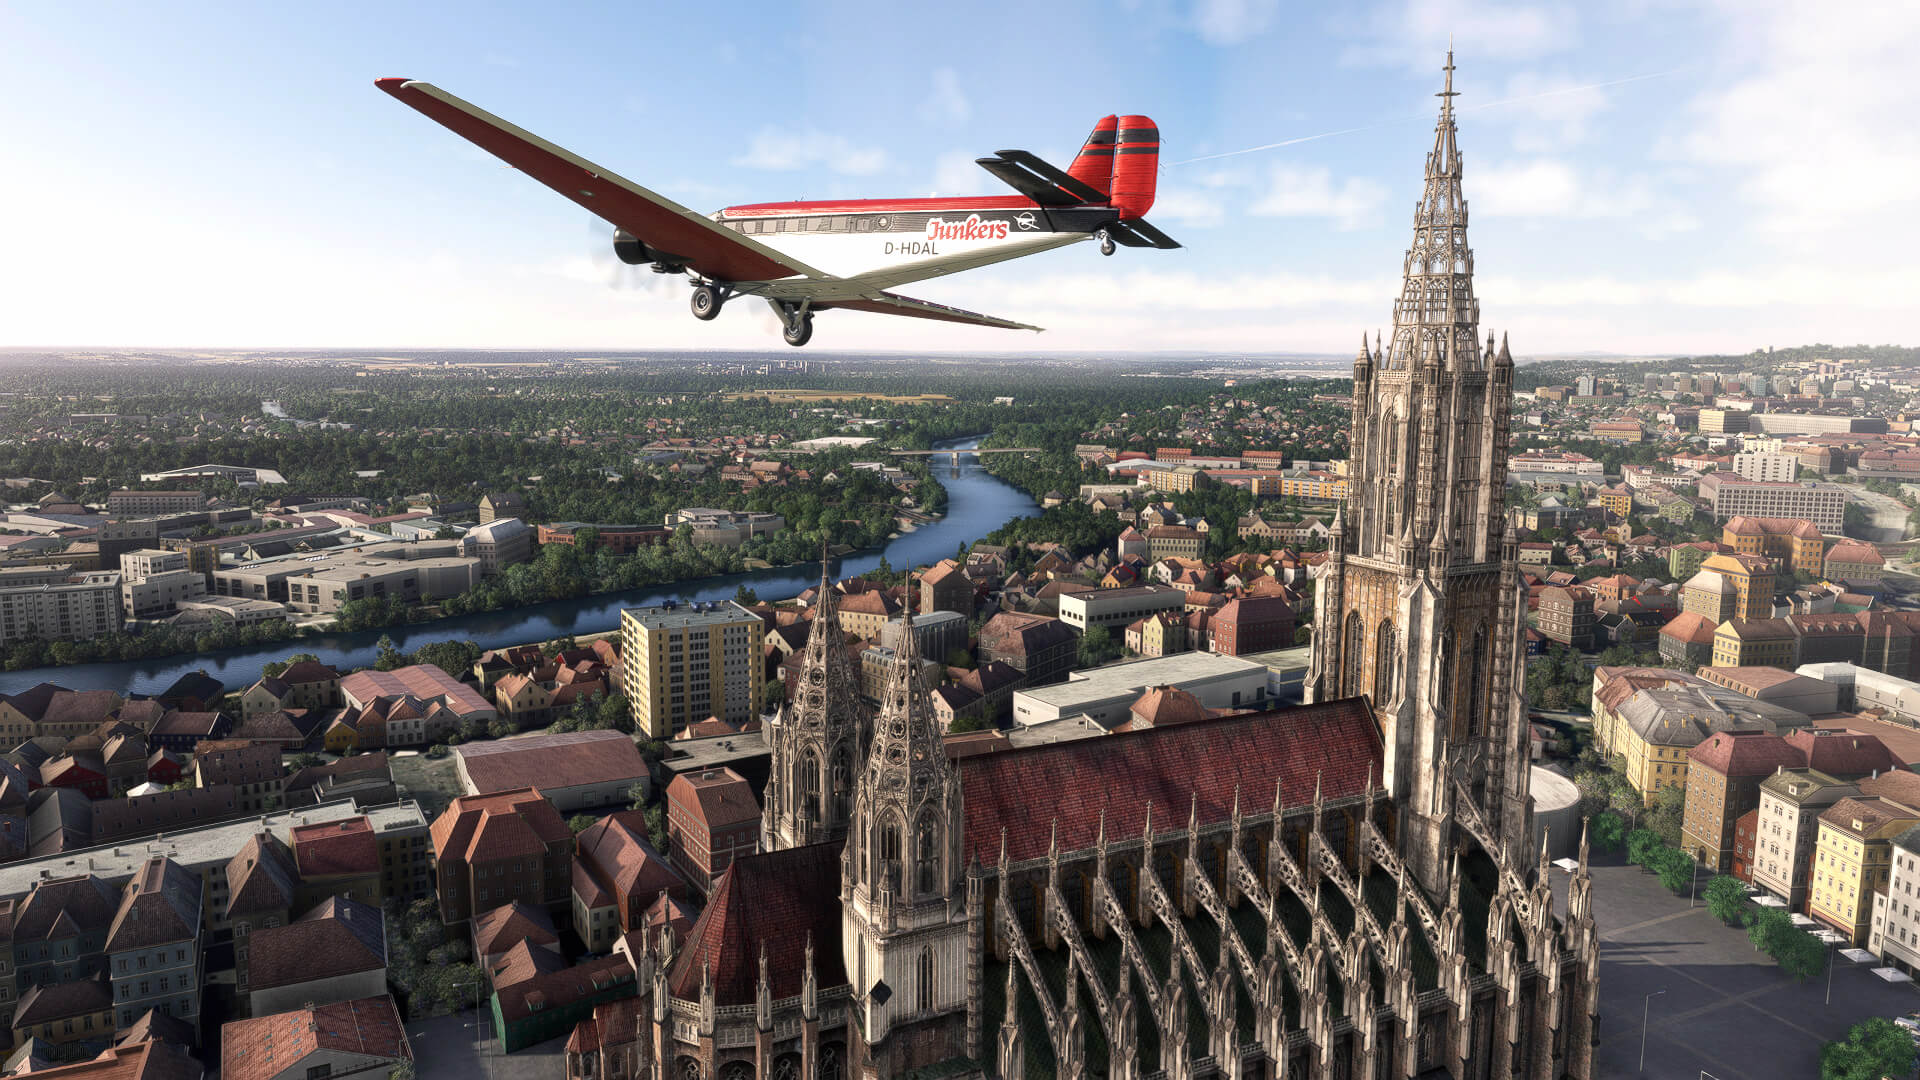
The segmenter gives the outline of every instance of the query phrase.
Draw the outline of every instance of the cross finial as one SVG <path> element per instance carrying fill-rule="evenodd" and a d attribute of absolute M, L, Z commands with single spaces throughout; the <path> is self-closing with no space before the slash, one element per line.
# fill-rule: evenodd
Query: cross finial
<path fill-rule="evenodd" d="M 1443 116 L 1450 119 L 1452 104 L 1451 99 L 1458 95 L 1452 88 L 1452 80 L 1455 67 L 1453 59 L 1453 41 L 1450 33 L 1447 62 L 1443 69 L 1445 73 L 1445 80 L 1444 89 L 1436 95 L 1443 98 Z"/>

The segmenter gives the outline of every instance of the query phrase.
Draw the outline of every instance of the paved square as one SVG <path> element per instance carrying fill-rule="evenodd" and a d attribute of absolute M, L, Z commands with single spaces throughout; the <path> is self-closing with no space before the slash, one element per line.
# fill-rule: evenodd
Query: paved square
<path fill-rule="evenodd" d="M 1832 1005 L 1826 1004 L 1827 982 L 1824 974 L 1797 985 L 1748 942 L 1744 929 L 1725 926 L 1707 912 L 1703 902 L 1689 910 L 1687 896 L 1676 896 L 1661 887 L 1656 877 L 1616 856 L 1593 862 L 1595 908 L 1601 934 L 1601 1012 L 1597 1075 L 1604 1078 L 1650 1077 L 1665 1080 L 1699 1080 L 1703 1072 L 1720 1080 L 1761 1080 L 1817 1076 L 1819 1048 L 1868 1015 L 1896 1016 L 1920 1009 L 1920 992 L 1911 983 L 1889 984 L 1842 957 L 1833 956 Z M 1564 912 L 1566 875 L 1555 871 L 1554 882 L 1559 912 Z M 1648 1005 L 1644 1072 L 1639 1067 L 1643 1007 Z M 1646 994 L 1667 991 L 1648 1002 Z"/>
<path fill-rule="evenodd" d="M 565 1039 L 556 1038 L 509 1055 L 500 1054 L 498 1040 L 491 1038 L 491 1018 L 482 1020 L 483 1048 L 476 1045 L 473 1010 L 468 1010 L 454 1015 L 409 1023 L 405 1026 L 415 1055 L 417 1080 L 565 1080 Z"/>

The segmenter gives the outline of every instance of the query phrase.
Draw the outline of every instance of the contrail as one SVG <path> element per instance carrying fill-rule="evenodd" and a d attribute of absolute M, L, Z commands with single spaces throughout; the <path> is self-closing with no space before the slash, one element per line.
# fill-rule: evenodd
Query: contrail
<path fill-rule="evenodd" d="M 1430 114 L 1419 114 L 1391 119 L 1365 125 L 1299 137 L 1232 151 L 1161 163 L 1161 169 L 1267 151 L 1313 141 L 1372 130 L 1410 121 L 1427 119 Z M 1458 112 L 1476 111 L 1655 79 L 1675 74 L 1685 68 L 1676 68 L 1620 79 L 1559 89 L 1461 107 Z"/>

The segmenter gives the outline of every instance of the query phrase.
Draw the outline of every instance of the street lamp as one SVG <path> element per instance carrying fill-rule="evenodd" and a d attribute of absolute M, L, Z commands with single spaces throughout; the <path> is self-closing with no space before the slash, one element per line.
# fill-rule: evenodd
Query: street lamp
<path fill-rule="evenodd" d="M 1659 996 L 1669 992 L 1663 988 L 1662 990 L 1653 992 L 1645 996 L 1643 1003 L 1643 1035 L 1639 1063 L 1637 1071 L 1643 1073 L 1649 1014 L 1650 1010 L 1650 1001 L 1653 996 Z"/>

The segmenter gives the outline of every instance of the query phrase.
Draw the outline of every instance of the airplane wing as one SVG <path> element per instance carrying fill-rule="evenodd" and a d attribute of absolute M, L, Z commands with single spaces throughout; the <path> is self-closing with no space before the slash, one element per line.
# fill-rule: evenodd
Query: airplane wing
<path fill-rule="evenodd" d="M 1044 328 L 880 291 L 869 298 L 817 302 L 812 305 L 814 310 L 841 309 L 896 315 L 1009 329 L 1023 329 L 1041 332 Z"/>
<path fill-rule="evenodd" d="M 831 276 L 737 233 L 723 228 L 712 220 L 544 140 L 430 84 L 401 78 L 382 78 L 375 83 L 382 90 L 584 208 L 709 279 L 722 282 L 770 281 L 800 275 L 810 278 L 827 278 Z"/>

